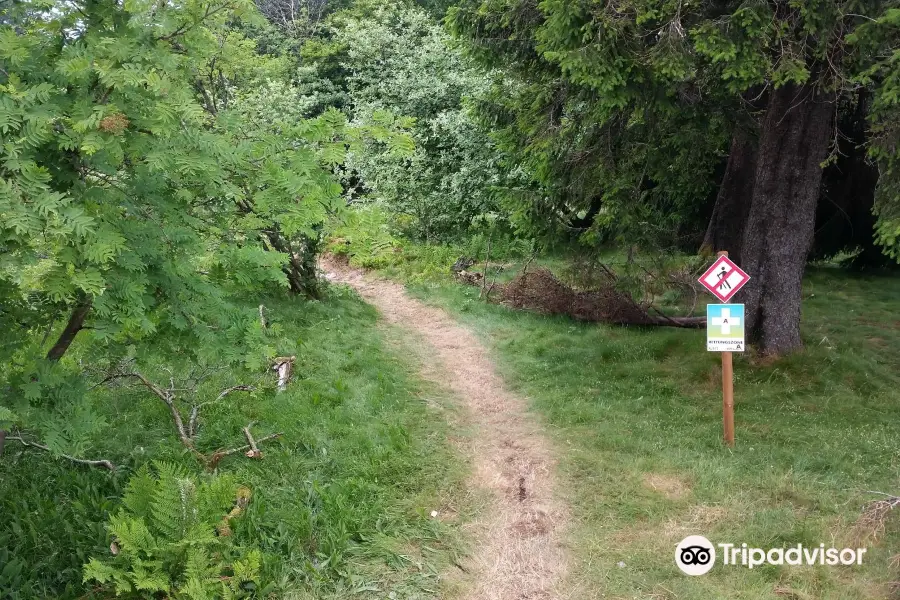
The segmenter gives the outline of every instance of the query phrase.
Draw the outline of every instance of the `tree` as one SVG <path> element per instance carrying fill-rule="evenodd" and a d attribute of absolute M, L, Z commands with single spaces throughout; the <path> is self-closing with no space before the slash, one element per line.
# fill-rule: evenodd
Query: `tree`
<path fill-rule="evenodd" d="M 833 146 L 837 101 L 865 85 L 883 91 L 896 57 L 896 10 L 891 2 L 810 2 L 788 1 L 702 3 L 627 1 L 601 4 L 563 0 L 492 2 L 470 1 L 449 13 L 452 30 L 468 41 L 473 53 L 490 64 L 507 63 L 529 91 L 525 96 L 497 102 L 506 112 L 504 132 L 551 194 L 554 213 L 591 212 L 592 197 L 602 199 L 592 226 L 606 225 L 625 239 L 648 239 L 633 223 L 652 231 L 654 222 L 671 232 L 691 219 L 715 185 L 715 164 L 731 151 L 707 236 L 708 244 L 720 243 L 716 236 L 741 231 L 740 257 L 753 278 L 745 295 L 751 337 L 762 353 L 779 354 L 799 348 L 800 284 L 813 234 L 823 166 Z M 897 196 L 889 193 L 879 206 L 881 241 L 890 248 L 896 241 L 887 225 Z M 883 164 L 892 165 L 895 146 L 874 142 L 871 148 Z M 881 122 L 890 123 L 896 103 L 892 95 L 875 91 L 883 101 Z M 580 188 L 560 187 L 558 181 L 567 182 L 577 176 Z M 589 175 L 582 170 L 582 161 L 592 167 Z"/>
<path fill-rule="evenodd" d="M 444 239 L 467 231 L 474 216 L 494 210 L 493 188 L 502 183 L 501 156 L 490 139 L 471 116 L 467 102 L 483 94 L 488 78 L 463 59 L 460 52 L 449 45 L 449 37 L 431 15 L 421 8 L 402 2 L 359 2 L 355 9 L 334 15 L 331 22 L 330 43 L 343 72 L 347 96 L 347 109 L 354 124 L 370 123 L 374 115 L 393 114 L 410 129 L 415 145 L 414 153 L 400 162 L 393 153 L 373 143 L 349 155 L 348 170 L 371 195 L 386 202 L 401 224 L 415 236 L 430 240 Z"/>
<path fill-rule="evenodd" d="M 333 109 L 313 119 L 287 122 L 266 116 L 264 101 L 250 108 L 239 91 L 285 75 L 286 61 L 257 55 L 254 44 L 231 26 L 254 16 L 255 6 L 247 0 L 167 2 L 136 0 L 123 4 L 96 0 L 57 2 L 30 0 L 3 6 L 0 24 L 0 325 L 7 335 L 0 351 L 3 395 L 18 417 L 27 422 L 66 422 L 40 416 L 42 407 L 84 416 L 79 387 L 68 382 L 55 364 L 87 330 L 95 358 L 103 347 L 121 343 L 126 348 L 151 337 L 176 352 L 221 363 L 242 361 L 262 344 L 257 315 L 237 307 L 230 299 L 236 289 L 244 293 L 282 287 L 307 292 L 312 278 L 304 245 L 318 237 L 318 224 L 344 205 L 335 171 L 353 140 L 366 133 L 392 144 L 391 132 L 348 130 L 344 116 Z"/>

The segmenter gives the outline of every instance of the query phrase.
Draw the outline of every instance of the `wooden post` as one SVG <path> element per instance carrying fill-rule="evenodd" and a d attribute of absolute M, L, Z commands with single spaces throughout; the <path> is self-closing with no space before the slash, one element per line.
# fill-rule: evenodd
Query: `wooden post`
<path fill-rule="evenodd" d="M 733 378 L 733 364 L 731 352 L 722 352 L 723 407 L 724 440 L 729 447 L 733 447 L 735 442 L 734 417 Z"/>
<path fill-rule="evenodd" d="M 721 352 L 722 366 L 723 404 L 723 420 L 724 438 L 725 442 L 729 447 L 733 447 L 735 443 L 734 416 L 733 375 L 733 361 L 732 352 Z M 729 256 L 727 251 L 718 252 L 718 256 Z"/>

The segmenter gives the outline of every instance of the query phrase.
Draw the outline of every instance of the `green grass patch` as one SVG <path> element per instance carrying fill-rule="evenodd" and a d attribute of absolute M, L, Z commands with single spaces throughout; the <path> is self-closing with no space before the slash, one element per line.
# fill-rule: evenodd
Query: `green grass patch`
<path fill-rule="evenodd" d="M 392 351 L 373 310 L 343 288 L 331 288 L 325 301 L 312 303 L 275 298 L 265 299 L 269 317 L 279 331 L 278 352 L 297 355 L 293 382 L 280 395 L 270 386 L 254 394 L 234 394 L 202 411 L 198 446 L 206 451 L 243 445 L 242 427 L 254 420 L 257 437 L 280 430 L 285 436 L 263 444 L 263 460 L 251 460 L 239 454 L 225 458 L 218 466 L 253 491 L 247 512 L 234 523 L 235 542 L 262 549 L 264 577 L 278 598 L 440 598 L 439 573 L 456 558 L 461 543 L 454 524 L 430 517 L 461 484 L 465 469 L 446 442 L 445 421 L 431 403 L 437 392 L 416 376 L 416 366 Z M 13 600 L 83 597 L 91 591 L 82 585 L 82 565 L 89 557 L 109 554 L 105 522 L 117 505 L 127 478 L 138 466 L 154 459 L 180 463 L 199 472 L 202 468 L 179 444 L 165 405 L 143 388 L 124 384 L 96 389 L 90 399 L 109 424 L 92 441 L 85 455 L 106 457 L 123 466 L 116 474 L 74 465 L 8 442 L 0 469 L 0 597 Z M 235 369 L 216 373 L 199 392 L 205 398 L 230 385 L 258 382 L 262 372 Z M 148 376 L 167 383 L 169 366 L 177 375 L 189 369 L 177 359 L 154 356 L 141 367 Z"/>
<path fill-rule="evenodd" d="M 574 515 L 571 543 L 578 564 L 572 573 L 581 598 L 804 598 L 865 599 L 887 597 L 888 582 L 899 578 L 889 567 L 889 558 L 900 553 L 900 528 L 895 520 L 879 543 L 871 543 L 862 567 L 812 567 L 716 568 L 705 577 L 684 577 L 674 564 L 674 545 L 689 534 L 701 534 L 713 540 L 765 548 L 796 544 L 853 547 L 851 529 L 865 502 L 877 498 L 866 490 L 900 493 L 900 321 L 900 279 L 881 276 L 855 276 L 836 269 L 812 269 L 804 285 L 803 333 L 806 351 L 771 364 L 755 364 L 748 355 L 735 356 L 737 447 L 730 451 L 721 442 L 720 356 L 706 352 L 703 330 L 647 329 L 587 324 L 515 311 L 478 301 L 478 289 L 449 284 L 413 285 L 413 293 L 455 313 L 494 348 L 502 372 L 516 389 L 531 398 L 555 437 Z"/>

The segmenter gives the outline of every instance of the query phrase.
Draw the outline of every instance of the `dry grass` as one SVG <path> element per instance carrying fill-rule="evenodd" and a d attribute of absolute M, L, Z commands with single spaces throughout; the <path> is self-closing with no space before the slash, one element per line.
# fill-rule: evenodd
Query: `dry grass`
<path fill-rule="evenodd" d="M 643 477 L 643 482 L 646 487 L 663 495 L 667 498 L 674 500 L 681 499 L 691 492 L 689 484 L 682 479 L 673 475 L 669 475 L 656 473 L 646 473 Z"/>
<path fill-rule="evenodd" d="M 894 509 L 900 508 L 900 497 L 886 496 L 887 497 L 868 503 L 853 528 L 853 538 L 857 545 L 878 540 L 885 531 L 885 527 L 888 520 L 894 513 Z"/>

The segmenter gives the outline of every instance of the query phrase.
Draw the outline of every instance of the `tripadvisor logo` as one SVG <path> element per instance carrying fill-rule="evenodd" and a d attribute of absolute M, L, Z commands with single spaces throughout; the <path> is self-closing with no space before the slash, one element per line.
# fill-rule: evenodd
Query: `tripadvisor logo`
<path fill-rule="evenodd" d="M 685 574 L 694 576 L 705 574 L 711 570 L 714 565 L 716 554 L 714 546 L 707 538 L 697 535 L 693 535 L 685 538 L 676 546 L 675 559 L 676 564 Z"/>
<path fill-rule="evenodd" d="M 728 566 L 743 566 L 750 569 L 764 565 L 788 565 L 792 566 L 809 565 L 838 566 L 860 565 L 867 548 L 826 548 L 824 543 L 816 547 L 807 547 L 800 544 L 786 548 L 773 548 L 768 550 L 750 547 L 745 543 L 739 545 L 728 543 L 720 543 L 715 545 L 703 536 L 693 535 L 687 537 L 676 546 L 675 557 L 676 564 L 685 574 L 694 576 L 705 574 L 711 570 L 716 561 L 716 547 L 720 548 L 722 564 Z"/>

